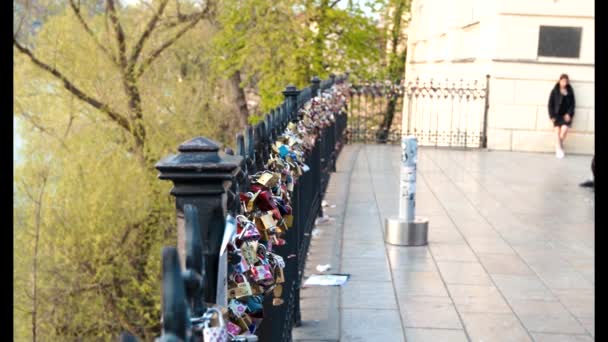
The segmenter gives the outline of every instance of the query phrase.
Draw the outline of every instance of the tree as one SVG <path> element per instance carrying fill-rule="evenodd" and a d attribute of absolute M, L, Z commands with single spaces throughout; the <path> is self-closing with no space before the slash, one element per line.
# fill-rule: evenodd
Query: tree
<path fill-rule="evenodd" d="M 364 15 L 360 8 L 354 5 L 346 8 L 338 8 L 340 1 L 286 0 L 269 1 L 259 0 L 231 0 L 222 2 L 218 9 L 218 27 L 222 27 L 215 39 L 216 45 L 217 68 L 223 76 L 228 77 L 238 72 L 242 78 L 240 86 L 256 89 L 262 98 L 261 112 L 263 113 L 279 104 L 282 100 L 281 90 L 290 83 L 300 87 L 308 86 L 311 78 L 315 75 L 326 79 L 330 73 L 350 72 L 354 75 L 365 77 L 371 74 L 368 70 L 374 70 L 380 61 L 382 47 L 379 45 L 381 34 L 373 21 Z M 254 115 L 253 120 L 260 118 Z"/>
<path fill-rule="evenodd" d="M 405 76 L 405 64 L 407 52 L 407 37 L 404 32 L 408 22 L 408 16 L 410 12 L 411 0 L 389 0 L 384 4 L 385 16 L 391 20 L 387 22 L 386 29 L 387 38 L 385 40 L 387 43 L 386 47 L 387 51 L 386 56 L 386 69 L 385 78 L 394 86 L 398 84 Z M 394 116 L 399 95 L 394 89 L 391 89 L 387 106 L 383 119 L 377 134 L 377 142 L 385 142 L 391 127 Z"/>
<path fill-rule="evenodd" d="M 160 250 L 162 245 L 175 244 L 174 207 L 167 184 L 157 180 L 153 165 L 183 141 L 197 135 L 207 135 L 225 142 L 231 141 L 235 128 L 228 124 L 218 128 L 218 122 L 231 122 L 232 109 L 206 76 L 211 61 L 202 52 L 208 49 L 209 25 L 203 19 L 212 11 L 211 7 L 199 8 L 188 2 L 152 1 L 146 6 L 122 7 L 110 0 L 102 13 L 87 9 L 91 3 L 72 1 L 43 18 L 41 27 L 30 35 L 14 37 L 14 112 L 24 123 L 20 129 L 24 139 L 23 162 L 15 172 L 15 184 L 20 186 L 16 196 L 27 198 L 26 191 L 35 199 L 41 188 L 45 189 L 42 200 L 20 200 L 14 212 L 22 224 L 15 232 L 15 294 L 16 338 L 34 339 L 56 341 L 89 340 L 112 340 L 124 329 L 147 341 L 160 333 Z M 49 177 L 44 180 L 33 171 L 50 166 Z M 34 220 L 38 209 L 40 220 Z"/>
<path fill-rule="evenodd" d="M 107 100 L 101 99 L 96 96 L 90 91 L 75 83 L 74 76 L 37 56 L 31 49 L 14 37 L 13 44 L 18 51 L 29 58 L 31 62 L 54 77 L 62 83 L 63 87 L 79 100 L 86 103 L 105 115 L 132 138 L 133 146 L 132 153 L 142 162 L 151 165 L 155 160 L 151 159 L 150 151 L 146 148 L 146 132 L 140 87 L 138 83 L 151 64 L 168 48 L 193 27 L 208 14 L 209 6 L 199 11 L 188 14 L 182 14 L 176 6 L 177 14 L 175 19 L 162 18 L 170 0 L 159 0 L 142 32 L 131 39 L 126 34 L 115 0 L 106 0 L 106 13 L 111 29 L 107 33 L 116 45 L 104 44 L 93 30 L 79 2 L 75 0 L 69 0 L 70 7 L 82 30 L 88 34 L 99 50 L 107 59 L 120 76 L 120 82 L 123 89 L 123 106 L 117 108 L 114 104 Z M 169 33 L 165 33 L 166 38 L 162 43 L 146 49 L 146 45 L 161 23 L 172 28 Z"/>
<path fill-rule="evenodd" d="M 282 101 L 282 96 L 280 92 L 287 84 L 292 83 L 301 86 L 307 81 L 303 79 L 302 70 L 303 66 L 296 62 L 306 51 L 301 49 L 299 41 L 304 28 L 298 23 L 294 9 L 294 0 L 279 0 L 270 2 L 262 0 L 231 0 L 222 2 L 218 9 L 217 24 L 221 29 L 214 38 L 215 48 L 215 65 L 219 75 L 231 77 L 238 74 L 241 79 L 238 86 L 242 89 L 247 87 L 256 89 L 262 100 L 260 111 L 252 116 L 253 121 L 258 120 L 261 114 L 274 107 Z"/>
<path fill-rule="evenodd" d="M 15 333 L 19 340 L 32 339 L 54 341 L 113 340 L 123 329 L 147 341 L 160 334 L 160 246 L 175 244 L 174 200 L 169 196 L 169 184 L 157 180 L 154 164 L 183 141 L 202 134 L 228 144 L 244 121 L 243 90 L 254 89 L 262 98 L 261 112 L 282 102 L 281 90 L 290 82 L 300 87 L 307 86 L 314 71 L 323 76 L 346 69 L 364 75 L 366 68 L 380 60 L 380 49 L 369 49 L 378 45 L 378 29 L 355 8 L 345 9 L 330 6 L 324 12 L 328 23 L 320 50 L 315 51 L 313 35 L 318 3 L 307 13 L 301 0 L 263 1 L 259 0 L 225 1 L 220 3 L 167 0 L 142 1 L 136 6 L 123 7 L 117 0 L 15 0 L 23 6 L 14 13 L 19 24 L 14 27 L 14 115 L 24 123 L 19 128 L 24 141 L 22 164 L 15 170 L 16 200 L 14 211 L 19 224 L 15 229 Z M 322 51 L 322 69 L 313 70 L 313 54 Z M 36 20 L 35 30 L 25 30 Z"/>

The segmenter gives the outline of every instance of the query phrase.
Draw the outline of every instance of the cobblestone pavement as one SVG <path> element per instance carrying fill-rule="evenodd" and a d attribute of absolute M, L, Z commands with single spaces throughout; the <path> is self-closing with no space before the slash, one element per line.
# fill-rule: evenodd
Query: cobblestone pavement
<path fill-rule="evenodd" d="M 352 277 L 345 286 L 305 288 L 301 292 L 302 326 L 293 330 L 294 341 L 405 341 L 412 342 L 589 341 L 594 341 L 594 191 L 577 185 L 590 177 L 591 156 L 569 155 L 560 161 L 550 154 L 421 148 L 419 154 L 416 204 L 416 215 L 429 217 L 429 245 L 422 247 L 395 247 L 383 243 L 384 218 L 398 214 L 400 150 L 398 145 L 347 145 L 340 157 L 325 198 L 329 205 L 324 211 L 333 218 L 329 223 L 318 226 L 313 235 L 305 276 L 315 273 L 317 264 L 332 264 L 329 272 L 350 273 Z"/>

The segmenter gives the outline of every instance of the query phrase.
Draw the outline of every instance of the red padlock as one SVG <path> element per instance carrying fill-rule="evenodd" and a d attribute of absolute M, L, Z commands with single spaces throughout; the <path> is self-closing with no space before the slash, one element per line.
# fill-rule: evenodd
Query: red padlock
<path fill-rule="evenodd" d="M 258 196 L 255 201 L 255 205 L 261 210 L 266 211 L 277 209 L 277 206 L 274 200 L 270 191 L 262 191 Z"/>
<path fill-rule="evenodd" d="M 264 185 L 258 184 L 251 184 L 251 186 L 250 187 L 252 192 L 255 193 L 259 191 L 264 191 L 268 190 L 268 188 L 263 186 Z"/>

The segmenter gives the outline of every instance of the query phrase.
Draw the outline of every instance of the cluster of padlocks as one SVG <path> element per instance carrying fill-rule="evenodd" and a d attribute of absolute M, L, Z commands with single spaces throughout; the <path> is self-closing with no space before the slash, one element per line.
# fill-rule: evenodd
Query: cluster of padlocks
<path fill-rule="evenodd" d="M 237 226 L 227 246 L 228 260 L 228 275 L 227 308 L 211 309 L 203 316 L 207 319 L 202 323 L 204 342 L 229 341 L 249 341 L 256 340 L 254 334 L 261 323 L 264 315 L 263 304 L 265 296 L 273 295 L 272 304 L 276 306 L 285 304 L 282 298 L 285 262 L 284 258 L 273 251 L 273 247 L 285 245 L 284 233 L 293 226 L 293 217 L 291 196 L 298 178 L 309 169 L 305 162 L 307 153 L 312 150 L 320 130 L 331 125 L 335 120 L 335 115 L 344 110 L 346 104 L 348 88 L 344 85 L 334 85 L 332 88 L 306 103 L 299 111 L 297 121 L 290 122 L 285 130 L 271 146 L 272 152 L 264 170 L 249 176 L 249 188 L 247 192 L 240 192 L 241 214 L 234 218 L 228 217 L 228 222 Z M 217 319 L 211 324 L 213 313 L 217 313 Z"/>

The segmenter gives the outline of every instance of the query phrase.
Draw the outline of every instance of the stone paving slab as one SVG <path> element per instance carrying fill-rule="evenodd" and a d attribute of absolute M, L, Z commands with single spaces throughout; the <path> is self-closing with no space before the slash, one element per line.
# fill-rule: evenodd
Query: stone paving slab
<path fill-rule="evenodd" d="M 416 204 L 417 215 L 429 217 L 429 245 L 421 247 L 400 247 L 383 244 L 383 226 L 385 218 L 398 214 L 400 146 L 380 145 L 346 145 L 338 161 L 338 172 L 332 174 L 325 200 L 337 207 L 325 211 L 336 219 L 330 224 L 317 227 L 322 233 L 314 237 L 308 259 L 305 276 L 317 273 L 315 265 L 330 263 L 333 271 L 352 274 L 349 282 L 343 288 L 310 288 L 302 290 L 301 299 L 303 326 L 293 329 L 294 341 L 451 341 L 517 341 L 593 341 L 595 328 L 594 191 L 577 186 L 590 176 L 590 156 L 569 155 L 558 161 L 551 154 L 420 148 Z"/>

